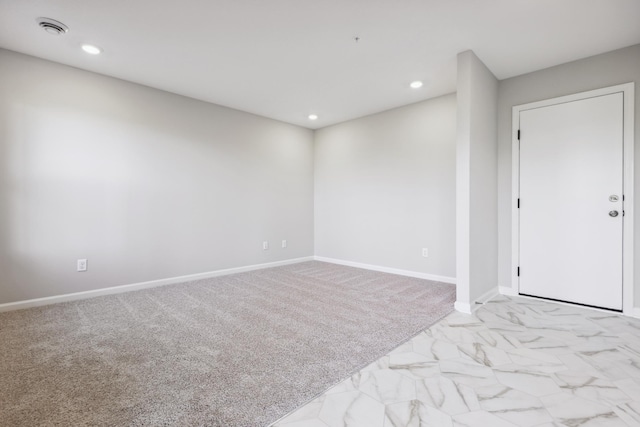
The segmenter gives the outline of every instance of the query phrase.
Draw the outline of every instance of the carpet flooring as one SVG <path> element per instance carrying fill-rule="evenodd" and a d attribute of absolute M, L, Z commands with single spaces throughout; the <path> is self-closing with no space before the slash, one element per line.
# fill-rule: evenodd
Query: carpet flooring
<path fill-rule="evenodd" d="M 455 286 L 314 261 L 286 266 L 0 314 L 0 424 L 9 426 L 74 425 L 108 426 L 181 425 L 248 427 L 269 425 L 362 367 L 378 358 L 451 312 L 455 298 Z"/>

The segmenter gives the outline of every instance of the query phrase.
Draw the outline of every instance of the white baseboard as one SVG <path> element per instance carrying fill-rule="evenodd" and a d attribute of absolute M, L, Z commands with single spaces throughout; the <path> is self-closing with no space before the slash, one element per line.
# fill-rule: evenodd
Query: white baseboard
<path fill-rule="evenodd" d="M 387 267 L 373 265 L 324 257 L 315 256 L 314 259 L 318 261 L 354 267 L 404 276 L 418 278 L 435 281 L 453 284 L 456 284 L 456 279 L 451 277 L 435 275 L 424 273 Z"/>
<path fill-rule="evenodd" d="M 640 307 L 634 307 L 629 315 L 631 317 L 637 318 L 640 319 Z"/>
<path fill-rule="evenodd" d="M 61 295 L 0 304 L 0 312 L 10 311 L 35 307 L 70 301 L 85 299 L 100 296 L 116 294 L 145 289 L 191 281 L 262 269 L 293 264 L 314 260 L 314 256 L 309 256 L 287 260 L 220 270 L 156 280 L 93 290 Z"/>
<path fill-rule="evenodd" d="M 472 314 L 471 305 L 467 303 L 459 302 L 461 301 L 456 301 L 454 305 L 455 310 L 462 313 L 468 314 Z"/>
<path fill-rule="evenodd" d="M 459 301 L 455 301 L 454 308 L 458 311 L 467 314 L 471 314 L 481 307 L 483 305 L 499 295 L 498 287 L 494 287 L 489 290 L 474 300 L 472 304 Z"/>
<path fill-rule="evenodd" d="M 503 295 L 510 296 L 518 296 L 518 291 L 511 287 L 501 286 L 499 286 L 499 293 Z"/>
<path fill-rule="evenodd" d="M 492 288 L 474 300 L 475 305 L 479 308 L 479 306 L 484 304 L 488 302 L 500 294 L 499 289 L 497 286 Z"/>

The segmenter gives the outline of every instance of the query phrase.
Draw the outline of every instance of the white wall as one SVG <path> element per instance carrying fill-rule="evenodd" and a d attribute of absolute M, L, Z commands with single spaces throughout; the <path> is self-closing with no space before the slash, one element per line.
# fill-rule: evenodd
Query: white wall
<path fill-rule="evenodd" d="M 313 255 L 313 131 L 133 84 L 0 49 L 0 303 L 36 298 Z M 76 273 L 76 259 L 88 257 L 89 271 Z M 262 251 L 262 240 L 270 240 L 271 250 Z M 280 240 L 287 239 L 288 248 L 280 249 Z"/>
<path fill-rule="evenodd" d="M 471 311 L 474 302 L 498 286 L 497 277 L 497 256 L 498 252 L 497 229 L 497 111 L 498 81 L 492 73 L 471 50 L 458 54 L 457 98 L 458 102 L 457 117 L 457 207 L 456 230 L 457 251 L 456 258 L 457 295 L 456 308 L 466 312 Z"/>
<path fill-rule="evenodd" d="M 318 256 L 451 278 L 455 276 L 455 156 L 456 110 L 455 95 L 448 95 L 408 106 L 350 121 L 316 131 L 315 144 L 315 254 Z M 421 248 L 429 248 L 429 258 L 422 258 Z"/>
<path fill-rule="evenodd" d="M 314 135 L 308 130 L 0 49 L 0 290 L 0 303 L 313 255 L 315 166 L 315 255 L 448 277 L 456 277 L 455 209 L 456 127 L 483 140 L 481 151 L 469 151 L 469 156 L 478 156 L 478 170 L 469 159 L 469 169 L 458 168 L 470 191 L 465 202 L 482 208 L 468 217 L 469 236 L 480 234 L 458 249 L 477 255 L 467 259 L 466 282 L 477 275 L 479 284 L 462 286 L 459 272 L 457 281 L 469 304 L 493 284 L 492 193 L 491 102 L 496 82 L 475 55 L 466 59 L 470 68 L 465 97 L 450 95 L 322 129 Z M 511 220 L 511 106 L 632 81 L 640 82 L 640 44 L 631 47 L 501 81 L 498 86 L 498 284 L 510 288 Z M 640 97 L 636 96 L 635 142 L 640 141 Z M 75 273 L 75 260 L 88 257 L 90 269 L 85 273 Z M 262 252 L 261 241 L 270 240 L 272 249 Z M 421 247 L 429 247 L 429 258 L 421 258 Z M 288 239 L 289 248 L 281 250 L 279 240 Z M 635 306 L 640 306 L 640 288 L 637 284 Z M 636 271 L 640 271 L 640 259 L 636 259 Z"/>
<path fill-rule="evenodd" d="M 511 287 L 511 214 L 512 198 L 511 177 L 512 173 L 511 122 L 512 106 L 629 82 L 636 82 L 635 117 L 635 185 L 636 193 L 640 187 L 640 175 L 637 171 L 640 166 L 640 98 L 638 94 L 640 82 L 640 44 L 630 47 L 501 81 L 499 85 L 498 114 L 499 136 L 499 177 L 498 181 L 499 197 L 499 280 L 500 286 Z M 634 267 L 635 271 L 635 307 L 640 306 L 640 251 L 636 250 Z M 640 247 L 639 227 L 636 226 L 635 247 Z M 635 223 L 638 224 L 640 212 L 636 209 Z"/>

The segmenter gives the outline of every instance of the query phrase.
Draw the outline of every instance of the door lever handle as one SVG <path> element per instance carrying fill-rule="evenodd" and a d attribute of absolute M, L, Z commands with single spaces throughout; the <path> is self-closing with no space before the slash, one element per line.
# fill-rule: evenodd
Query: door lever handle
<path fill-rule="evenodd" d="M 619 213 L 617 210 L 613 210 L 609 212 L 609 216 L 612 217 L 616 217 L 620 214 Z"/>

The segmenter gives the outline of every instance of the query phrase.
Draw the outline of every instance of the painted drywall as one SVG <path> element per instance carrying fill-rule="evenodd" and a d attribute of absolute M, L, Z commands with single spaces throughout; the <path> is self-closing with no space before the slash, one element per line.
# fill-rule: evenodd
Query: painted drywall
<path fill-rule="evenodd" d="M 0 49 L 0 247 L 0 303 L 18 301 L 313 255 L 313 131 Z M 88 272 L 76 273 L 76 259 L 88 258 Z M 270 250 L 262 251 L 262 241 L 270 241 Z M 280 248 L 283 238 L 288 242 L 286 249 Z"/>
<path fill-rule="evenodd" d="M 456 308 L 462 311 L 470 312 L 474 302 L 492 290 L 497 288 L 497 152 L 497 111 L 498 81 L 492 73 L 472 51 L 466 51 L 458 54 L 457 95 L 457 135 L 456 166 L 457 170 L 456 193 L 457 206 L 456 217 L 456 263 L 457 295 Z"/>
<path fill-rule="evenodd" d="M 499 285 L 508 288 L 512 288 L 511 277 L 511 231 L 512 181 L 511 117 L 513 106 L 546 99 L 629 82 L 636 82 L 635 115 L 635 199 L 640 188 L 640 175 L 637 171 L 640 164 L 640 98 L 637 93 L 640 88 L 640 44 L 630 47 L 512 78 L 499 82 L 498 116 L 499 136 L 499 169 L 498 181 L 499 203 Z M 640 252 L 636 249 L 634 266 L 635 274 L 635 307 L 640 306 Z M 637 225 L 635 231 L 635 247 L 639 248 L 640 238 Z M 634 223 L 639 224 L 639 212 L 635 209 Z"/>
<path fill-rule="evenodd" d="M 451 278 L 455 276 L 455 152 L 456 106 L 455 94 L 437 98 L 329 127 L 316 131 L 315 145 L 315 256 L 386 267 Z M 422 248 L 428 248 L 428 258 L 422 257 Z"/>

